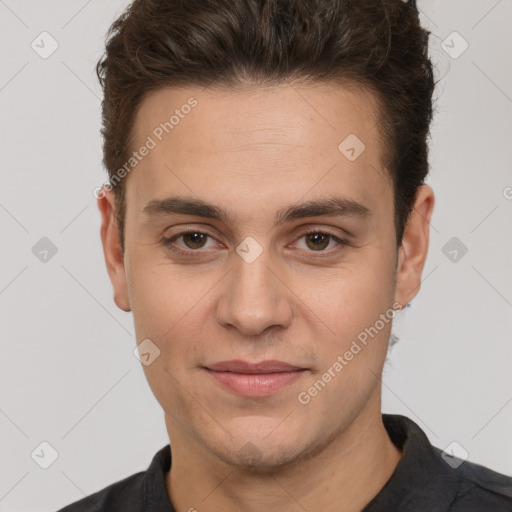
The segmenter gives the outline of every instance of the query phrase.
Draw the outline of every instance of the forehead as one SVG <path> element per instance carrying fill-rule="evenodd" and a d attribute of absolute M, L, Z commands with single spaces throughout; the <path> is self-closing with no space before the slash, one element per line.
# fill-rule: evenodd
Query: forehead
<path fill-rule="evenodd" d="M 276 209 L 307 195 L 310 200 L 334 189 L 361 202 L 373 202 L 391 199 L 391 183 L 387 171 L 382 168 L 380 135 L 377 123 L 379 113 L 377 99 L 364 88 L 318 83 L 313 85 L 282 84 L 277 86 L 241 87 L 236 89 L 189 87 L 160 89 L 149 94 L 139 105 L 133 128 L 132 150 L 136 151 L 146 144 L 153 147 L 138 163 L 136 171 L 130 174 L 127 197 L 135 201 L 139 210 L 149 200 L 176 194 L 176 187 L 181 194 L 197 195 L 213 203 L 240 195 L 263 201 L 268 205 L 275 200 Z"/>

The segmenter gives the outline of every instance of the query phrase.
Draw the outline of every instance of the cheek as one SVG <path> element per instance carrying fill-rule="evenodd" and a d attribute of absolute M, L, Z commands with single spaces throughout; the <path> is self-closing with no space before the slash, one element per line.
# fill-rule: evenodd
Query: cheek
<path fill-rule="evenodd" d="M 196 401 L 190 399 L 190 394 L 195 395 L 194 389 L 188 384 L 191 370 L 195 368 L 200 358 L 200 341 L 204 335 L 200 332 L 204 327 L 205 304 L 204 295 L 211 286 L 203 286 L 200 279 L 195 280 L 185 279 L 167 265 L 148 265 L 132 266 L 131 285 L 130 291 L 137 343 L 149 338 L 158 348 L 160 354 L 149 366 L 142 365 L 149 385 L 157 400 L 166 411 L 180 411 L 195 407 Z"/>
<path fill-rule="evenodd" d="M 172 266 L 164 261 L 154 261 L 141 256 L 136 258 L 132 257 L 130 264 L 127 269 L 128 286 L 134 319 L 138 336 L 163 338 L 179 323 L 181 318 L 187 318 L 201 297 L 203 287 L 197 280 L 189 279 L 182 275 Z"/>
<path fill-rule="evenodd" d="M 308 387 L 301 389 L 303 399 L 311 399 L 311 409 L 320 415 L 327 417 L 337 408 L 339 403 L 343 403 L 349 416 L 367 401 L 377 386 L 387 352 L 387 343 L 391 330 L 393 316 L 392 303 L 392 275 L 387 267 L 375 265 L 361 265 L 360 271 L 354 268 L 349 272 L 334 272 L 328 279 L 317 281 L 317 290 L 308 297 L 314 313 L 308 316 L 325 333 L 315 347 L 320 354 L 318 372 L 311 377 Z"/>
<path fill-rule="evenodd" d="M 201 404 L 203 399 L 200 393 L 198 394 L 194 388 L 184 376 L 178 373 L 175 368 L 170 368 L 168 359 L 163 354 L 150 366 L 145 366 L 144 371 L 148 384 L 155 398 L 167 415 L 179 424 L 181 424 L 182 429 L 187 430 L 187 418 L 197 417 L 201 412 Z"/>
<path fill-rule="evenodd" d="M 180 304 L 176 287 L 172 286 L 165 274 L 156 267 L 148 265 L 132 265 L 128 277 L 130 299 L 138 340 L 142 337 L 161 338 L 165 333 L 177 320 L 180 310 Z"/>
<path fill-rule="evenodd" d="M 393 301 L 393 289 L 392 268 L 383 261 L 372 261 L 362 258 L 358 263 L 319 274 L 311 279 L 302 278 L 295 283 L 298 289 L 297 294 L 302 300 L 305 307 L 303 313 L 309 315 L 313 322 L 320 325 L 337 340 L 336 345 L 342 345 L 358 335 L 361 331 L 375 323 L 390 307 Z"/>
<path fill-rule="evenodd" d="M 148 338 L 159 348 L 160 356 L 155 362 L 163 363 L 169 372 L 181 380 L 188 372 L 204 360 L 211 334 L 213 307 L 211 300 L 212 289 L 219 280 L 216 276 L 205 273 L 194 276 L 181 272 L 167 264 L 150 265 L 148 263 L 131 267 L 130 283 L 130 295 L 135 327 L 137 343 Z M 147 372 L 148 379 L 173 379 L 161 371 L 157 373 Z"/>

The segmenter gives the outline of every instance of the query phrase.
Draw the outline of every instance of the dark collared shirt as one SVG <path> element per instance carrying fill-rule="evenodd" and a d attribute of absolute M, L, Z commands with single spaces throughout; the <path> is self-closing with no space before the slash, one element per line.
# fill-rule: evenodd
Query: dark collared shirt
<path fill-rule="evenodd" d="M 416 423 L 404 416 L 383 414 L 383 422 L 392 441 L 402 451 L 402 456 L 393 474 L 381 490 L 361 512 L 512 512 L 512 478 L 471 462 L 449 457 L 438 448 L 431 445 L 426 435 Z M 166 488 L 165 477 L 171 466 L 171 452 L 169 444 L 158 451 L 146 471 L 137 473 L 63 508 L 57 512 L 176 512 L 169 499 Z"/>

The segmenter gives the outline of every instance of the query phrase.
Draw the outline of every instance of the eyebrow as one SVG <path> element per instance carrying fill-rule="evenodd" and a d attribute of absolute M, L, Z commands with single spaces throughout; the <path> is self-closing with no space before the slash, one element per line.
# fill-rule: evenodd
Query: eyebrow
<path fill-rule="evenodd" d="M 371 210 L 363 204 L 349 198 L 336 196 L 325 199 L 307 201 L 303 203 L 286 207 L 277 212 L 274 225 L 279 225 L 294 220 L 318 216 L 345 216 L 366 219 L 371 216 Z M 140 211 L 150 217 L 167 216 L 174 214 L 196 216 L 218 220 L 225 223 L 231 223 L 232 219 L 230 214 L 222 208 L 200 199 L 176 196 L 163 199 L 152 199 Z"/>

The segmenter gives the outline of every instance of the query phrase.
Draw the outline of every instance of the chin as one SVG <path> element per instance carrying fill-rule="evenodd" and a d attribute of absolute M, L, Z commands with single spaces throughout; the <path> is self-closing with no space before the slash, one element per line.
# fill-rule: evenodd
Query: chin
<path fill-rule="evenodd" d="M 228 442 L 222 446 L 207 446 L 217 457 L 227 464 L 259 474 L 272 474 L 302 458 L 310 448 L 301 435 L 296 437 L 284 431 L 279 438 L 270 436 L 262 438 L 261 433 L 253 436 L 238 433 L 235 440 L 228 438 L 221 442 Z"/>

